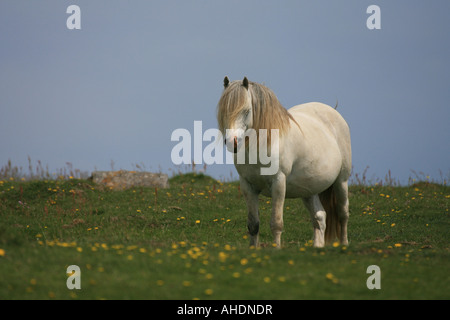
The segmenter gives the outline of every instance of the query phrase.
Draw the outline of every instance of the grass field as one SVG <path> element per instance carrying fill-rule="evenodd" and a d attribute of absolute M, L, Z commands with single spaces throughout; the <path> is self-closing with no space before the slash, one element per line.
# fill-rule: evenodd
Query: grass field
<path fill-rule="evenodd" d="M 311 246 L 312 228 L 308 214 L 300 200 L 286 200 L 284 213 L 285 230 L 282 236 L 283 247 L 280 251 L 272 247 L 272 238 L 269 226 L 271 199 L 260 198 L 261 229 L 260 239 L 262 246 L 257 249 L 248 247 L 245 204 L 236 182 L 223 183 L 201 174 L 190 173 L 172 177 L 169 189 L 137 188 L 121 191 L 113 191 L 86 180 L 77 179 L 22 181 L 13 178 L 0 181 L 0 299 L 450 299 L 450 280 L 449 221 L 450 187 L 423 182 L 407 187 L 356 186 L 350 188 L 349 246 L 336 244 L 320 250 Z M 68 277 L 66 270 L 69 265 L 78 265 L 81 272 L 81 289 L 69 290 L 66 285 Z M 381 272 L 381 289 L 368 290 L 366 283 L 369 276 L 366 272 L 369 265 L 379 265 Z"/>

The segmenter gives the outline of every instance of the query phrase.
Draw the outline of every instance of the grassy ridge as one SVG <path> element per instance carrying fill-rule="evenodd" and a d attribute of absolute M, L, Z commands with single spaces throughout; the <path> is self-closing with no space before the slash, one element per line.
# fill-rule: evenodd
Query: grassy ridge
<path fill-rule="evenodd" d="M 222 183 L 202 174 L 182 174 L 171 179 L 169 189 L 137 188 L 121 191 L 113 191 L 86 180 L 44 180 L 24 182 L 11 179 L 0 181 L 0 299 L 278 299 L 449 299 L 449 217 L 450 187 L 423 182 L 409 187 L 351 187 L 350 198 L 349 246 L 333 245 L 322 250 L 311 247 L 312 228 L 308 214 L 300 200 L 289 199 L 285 202 L 283 250 L 274 250 L 269 225 L 272 199 L 261 197 L 260 202 L 262 248 L 248 249 L 245 203 L 239 191 L 238 183 Z M 66 286 L 68 265 L 78 265 L 81 270 L 81 290 L 69 290 Z M 377 264 L 381 270 L 381 290 L 368 290 L 366 268 Z"/>

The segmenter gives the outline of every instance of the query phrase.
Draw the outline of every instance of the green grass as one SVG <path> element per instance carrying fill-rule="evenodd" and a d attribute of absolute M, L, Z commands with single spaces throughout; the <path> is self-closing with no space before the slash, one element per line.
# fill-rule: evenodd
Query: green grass
<path fill-rule="evenodd" d="M 283 249 L 273 249 L 270 228 L 270 198 L 260 197 L 261 225 L 261 249 L 248 248 L 245 203 L 239 191 L 238 183 L 222 183 L 202 174 L 183 174 L 170 179 L 170 189 L 138 188 L 121 191 L 113 191 L 84 179 L 20 181 L 9 179 L 0 181 L 0 299 L 328 299 L 450 299 L 449 217 L 450 187 L 423 182 L 409 187 L 353 186 L 350 190 L 349 246 L 311 247 L 312 228 L 308 214 L 300 200 L 286 200 L 284 213 L 285 231 L 282 237 Z M 68 265 L 78 265 L 81 270 L 81 290 L 69 290 L 66 285 Z M 368 290 L 366 268 L 377 264 L 381 270 L 381 290 Z"/>

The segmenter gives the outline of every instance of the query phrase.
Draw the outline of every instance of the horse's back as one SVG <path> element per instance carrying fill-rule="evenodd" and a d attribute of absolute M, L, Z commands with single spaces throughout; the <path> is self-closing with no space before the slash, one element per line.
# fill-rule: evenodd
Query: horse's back
<path fill-rule="evenodd" d="M 321 120 L 325 125 L 330 126 L 343 126 L 348 128 L 347 124 L 343 118 L 340 113 L 330 106 L 319 102 L 312 102 L 308 103 L 297 105 L 287 110 L 295 117 L 296 115 L 301 117 L 302 115 L 316 118 Z"/>
<path fill-rule="evenodd" d="M 340 113 L 331 106 L 318 102 L 312 102 L 308 103 L 297 105 L 288 110 L 301 127 L 308 126 L 312 121 L 323 125 L 324 130 L 327 129 L 332 133 L 339 147 L 343 163 L 343 176 L 349 176 L 351 171 L 351 144 L 349 127 L 347 123 Z"/>

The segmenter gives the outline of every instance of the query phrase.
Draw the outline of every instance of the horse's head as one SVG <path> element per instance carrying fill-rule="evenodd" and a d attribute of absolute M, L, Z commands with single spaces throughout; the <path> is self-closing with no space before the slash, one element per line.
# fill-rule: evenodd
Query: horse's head
<path fill-rule="evenodd" d="M 245 134 L 248 129 L 252 128 L 253 124 L 253 118 L 252 97 L 249 90 L 249 82 L 246 77 L 241 81 L 230 81 L 227 76 L 224 79 L 224 91 L 218 105 L 218 112 L 217 116 L 220 129 L 225 138 L 224 141 L 229 151 L 236 153 L 241 148 L 245 141 Z"/>
<path fill-rule="evenodd" d="M 290 122 L 295 123 L 300 129 L 300 126 L 292 116 L 280 103 L 273 91 L 261 84 L 254 82 L 250 82 L 246 77 L 241 81 L 231 81 L 225 76 L 224 83 L 224 90 L 218 104 L 217 113 L 217 117 L 220 130 L 225 137 L 225 142 L 229 151 L 236 153 L 243 145 L 247 145 L 244 138 L 256 135 L 259 141 L 263 132 L 267 132 L 266 139 L 267 145 L 270 145 L 271 137 L 273 129 L 278 130 L 279 136 L 283 135 L 290 127 Z"/>

